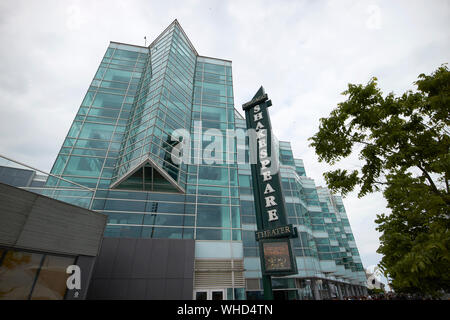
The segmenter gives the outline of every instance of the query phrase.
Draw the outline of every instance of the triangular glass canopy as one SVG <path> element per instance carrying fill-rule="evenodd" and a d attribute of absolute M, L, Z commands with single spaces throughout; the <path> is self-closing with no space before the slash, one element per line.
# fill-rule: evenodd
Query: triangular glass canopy
<path fill-rule="evenodd" d="M 133 170 L 119 180 L 116 181 L 111 188 L 128 190 L 151 191 L 161 192 L 184 193 L 184 191 L 174 179 L 176 176 L 172 177 L 171 174 L 163 170 L 150 159 L 147 159 Z"/>

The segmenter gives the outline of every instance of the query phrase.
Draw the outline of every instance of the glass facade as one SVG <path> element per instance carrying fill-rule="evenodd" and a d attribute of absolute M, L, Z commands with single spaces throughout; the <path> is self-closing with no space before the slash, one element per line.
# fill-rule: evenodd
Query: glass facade
<path fill-rule="evenodd" d="M 258 248 L 254 235 L 256 228 L 255 213 L 247 144 L 237 143 L 245 140 L 245 121 L 235 109 L 233 94 L 232 67 L 230 61 L 200 56 L 192 45 L 176 19 L 149 47 L 143 47 L 111 42 L 84 98 L 50 173 L 91 189 L 87 191 L 74 188 L 66 181 L 49 176 L 43 194 L 109 215 L 105 237 L 196 239 L 196 265 L 211 263 L 229 270 L 222 280 L 196 271 L 194 288 L 199 298 L 207 297 L 211 288 L 223 288 L 223 296 L 229 299 L 249 299 L 260 296 L 260 281 L 261 275 Z M 316 186 L 306 175 L 302 161 L 294 158 L 289 142 L 279 142 L 282 180 L 289 222 L 298 227 L 299 237 L 293 243 L 300 274 L 284 279 L 273 279 L 280 298 L 312 299 L 315 290 L 326 291 L 317 279 L 361 286 L 363 270 L 341 199 Z M 189 135 L 187 161 L 177 162 L 173 155 L 174 148 L 186 142 L 186 136 L 174 136 L 175 130 L 183 130 Z M 236 135 L 233 139 L 224 139 L 231 131 Z"/>

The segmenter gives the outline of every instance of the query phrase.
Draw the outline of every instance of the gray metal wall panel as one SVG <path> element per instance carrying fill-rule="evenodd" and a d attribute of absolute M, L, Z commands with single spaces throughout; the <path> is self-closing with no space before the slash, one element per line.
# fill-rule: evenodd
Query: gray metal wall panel
<path fill-rule="evenodd" d="M 119 244 L 119 238 L 107 238 L 107 241 L 103 240 L 101 248 L 94 270 L 93 277 L 100 277 L 100 275 L 105 278 L 109 278 L 111 276 L 114 264 L 117 248 Z"/>
<path fill-rule="evenodd" d="M 8 246 L 14 246 L 19 237 L 33 205 L 38 196 L 38 195 L 15 188 L 0 183 L 0 244 Z"/>
<path fill-rule="evenodd" d="M 183 278 L 184 274 L 184 269 L 185 259 L 180 259 L 180 257 L 184 257 L 185 248 L 184 244 L 183 246 L 178 245 L 174 242 L 169 242 L 169 250 L 170 254 L 168 257 L 166 267 L 166 278 Z"/>
<path fill-rule="evenodd" d="M 96 299 L 107 299 L 109 290 L 109 279 L 98 279 L 92 278 L 89 287 L 88 295 L 88 299 L 92 299 L 89 297 L 93 296 Z"/>
<path fill-rule="evenodd" d="M 46 251 L 63 252 L 70 254 L 79 254 L 91 256 L 97 256 L 106 222 L 106 216 L 73 206 L 73 207 L 61 202 L 57 202 L 52 199 L 43 197 L 38 197 L 34 204 L 26 222 L 22 233 L 17 242 L 17 246 L 28 248 L 32 247 L 38 242 L 41 249 Z"/>
<path fill-rule="evenodd" d="M 184 281 L 183 280 L 168 278 L 166 281 L 165 293 L 164 294 L 164 299 L 169 300 L 180 300 L 184 297 L 182 297 Z"/>
<path fill-rule="evenodd" d="M 104 238 L 101 250 L 96 263 L 92 281 L 88 294 L 88 299 L 192 299 L 195 249 L 194 240 L 168 239 L 137 239 L 115 238 Z"/>
<path fill-rule="evenodd" d="M 111 277 L 116 278 L 127 278 L 125 279 L 131 278 L 133 263 L 133 258 L 135 250 L 136 239 L 120 239 L 118 246 L 117 245 L 116 258 L 113 267 Z"/>
<path fill-rule="evenodd" d="M 107 218 L 106 215 L 101 214 L 20 189 L 0 183 L 0 244 L 18 248 L 73 255 L 97 256 L 99 251 Z"/>
<path fill-rule="evenodd" d="M 116 279 L 112 278 L 114 279 L 110 279 L 109 290 L 107 297 L 108 300 L 115 300 L 119 299 L 122 300 L 129 299 L 128 296 L 128 288 L 129 280 L 127 277 L 126 279 L 120 278 Z"/>
<path fill-rule="evenodd" d="M 194 263 L 195 257 L 195 241 L 188 241 L 190 242 L 185 242 L 185 246 L 184 259 L 185 262 L 184 267 L 184 273 L 183 277 L 186 278 L 193 278 Z"/>
<path fill-rule="evenodd" d="M 165 293 L 166 279 L 160 278 L 152 278 L 147 280 L 146 284 L 147 284 L 146 294 L 145 299 L 148 300 L 163 300 L 165 296 Z"/>
<path fill-rule="evenodd" d="M 159 262 L 157 263 L 152 263 L 150 270 L 150 277 L 158 278 L 162 278 L 166 276 L 167 265 L 168 261 L 169 249 L 169 239 L 158 239 L 158 244 L 152 247 L 152 251 L 151 260 L 153 262 Z"/>
<path fill-rule="evenodd" d="M 135 253 L 133 257 L 133 261 L 132 276 L 134 278 L 149 278 L 150 276 L 151 257 L 152 245 L 152 240 L 148 239 L 142 239 L 136 242 Z"/>
<path fill-rule="evenodd" d="M 193 278 L 185 278 L 183 282 L 182 295 L 183 298 L 181 298 L 185 300 L 189 300 L 193 299 Z"/>
<path fill-rule="evenodd" d="M 136 300 L 141 300 L 145 299 L 146 294 L 146 290 L 147 284 L 146 286 L 146 281 L 141 279 L 131 279 L 130 281 L 129 279 L 128 290 L 127 299 Z"/>

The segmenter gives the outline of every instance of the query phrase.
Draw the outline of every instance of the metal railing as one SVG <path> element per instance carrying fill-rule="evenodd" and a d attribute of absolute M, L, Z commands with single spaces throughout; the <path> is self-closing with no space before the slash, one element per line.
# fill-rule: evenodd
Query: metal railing
<path fill-rule="evenodd" d="M 42 174 L 47 177 L 43 186 L 19 186 L 19 188 L 71 204 L 90 209 L 92 208 L 93 201 L 95 193 L 95 189 L 90 188 L 65 178 L 49 173 L 26 164 L 1 154 L 0 155 L 0 160 L 3 159 L 7 161 L 0 161 L 0 166 L 18 169 L 27 169 Z M 48 178 L 50 177 L 56 179 L 57 183 L 53 185 L 48 185 Z M 61 186 L 61 181 L 69 185 L 67 186 Z M 39 181 L 38 179 L 33 181 Z"/>

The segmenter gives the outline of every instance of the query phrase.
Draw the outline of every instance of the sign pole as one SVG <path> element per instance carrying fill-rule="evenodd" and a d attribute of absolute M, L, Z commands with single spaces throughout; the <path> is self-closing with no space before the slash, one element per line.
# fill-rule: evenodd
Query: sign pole
<path fill-rule="evenodd" d="M 274 300 L 273 291 L 272 287 L 271 276 L 269 275 L 263 275 L 262 278 L 264 293 L 264 299 L 267 300 Z"/>
<path fill-rule="evenodd" d="M 251 161 L 252 157 L 249 151 L 249 155 L 251 166 L 252 180 L 252 184 L 254 192 L 254 196 L 255 212 L 262 212 L 261 205 L 261 199 L 260 185 L 256 182 L 258 181 L 257 164 L 255 161 Z M 264 300 L 273 300 L 273 295 L 271 279 L 271 275 L 263 275 L 262 279 L 264 294 Z M 262 231 L 263 227 L 262 217 L 260 214 L 256 214 L 257 229 Z M 250 108 L 245 111 L 245 116 L 246 120 L 247 128 L 251 128 L 250 116 Z"/>
<path fill-rule="evenodd" d="M 272 104 L 264 90 L 262 85 L 251 101 L 242 105 L 245 115 L 249 140 L 249 155 L 251 166 L 252 179 L 257 227 L 255 238 L 259 243 L 259 248 L 264 294 L 264 300 L 274 300 L 271 278 L 272 275 L 281 276 L 297 274 L 297 267 L 291 244 L 290 238 L 298 237 L 297 230 L 293 225 L 288 225 L 284 196 L 282 190 L 277 146 L 273 147 L 273 140 L 269 115 L 267 110 Z"/>

